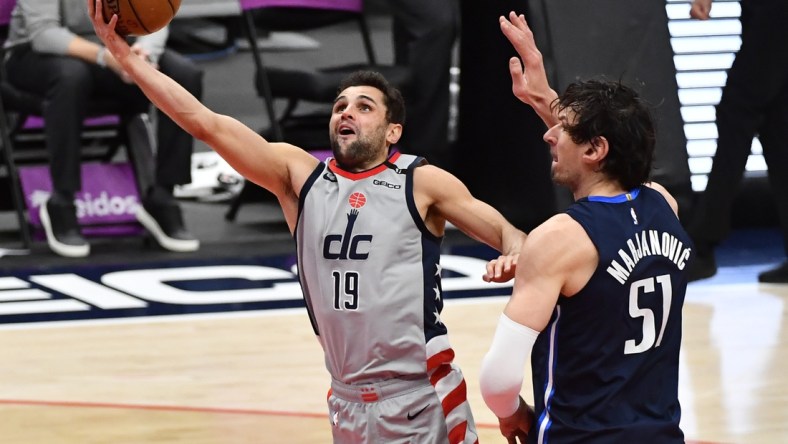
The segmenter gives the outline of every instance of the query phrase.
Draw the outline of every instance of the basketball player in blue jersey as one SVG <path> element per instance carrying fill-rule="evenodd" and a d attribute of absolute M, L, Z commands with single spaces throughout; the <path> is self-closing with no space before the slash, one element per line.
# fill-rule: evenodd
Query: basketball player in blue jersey
<path fill-rule="evenodd" d="M 648 182 L 656 134 L 648 108 L 632 89 L 618 83 L 591 80 L 570 85 L 560 97 L 549 87 L 540 53 L 524 17 L 513 13 L 500 20 L 501 29 L 523 59 L 525 69 L 517 58 L 510 59 L 514 95 L 535 109 L 550 127 L 544 136 L 552 151 L 552 178 L 572 191 L 575 201 L 564 213 L 552 217 L 529 234 L 516 267 L 514 289 L 502 315 L 480 373 L 481 390 L 486 404 L 499 418 L 500 430 L 509 442 L 548 443 L 684 443 L 683 434 L 679 426 L 678 373 L 682 323 L 682 310 L 687 284 L 686 270 L 692 254 L 691 242 L 678 220 L 676 202 L 662 186 Z M 535 407 L 531 409 L 520 396 L 525 362 L 530 354 Z"/>
<path fill-rule="evenodd" d="M 510 273 L 526 235 L 507 222 L 497 210 L 474 198 L 457 178 L 441 169 L 426 164 L 422 158 L 400 154 L 389 149 L 402 135 L 405 108 L 401 94 L 377 73 L 361 72 L 349 77 L 339 88 L 328 127 L 334 158 L 322 163 L 309 153 L 288 143 L 271 143 L 235 119 L 212 112 L 181 87 L 133 54 L 124 40 L 114 32 L 117 16 L 105 24 L 99 12 L 92 17 L 95 30 L 105 45 L 156 106 L 194 136 L 211 146 L 245 177 L 276 194 L 288 225 L 296 239 L 299 277 L 312 327 L 325 353 L 325 362 L 332 379 L 328 408 L 335 443 L 473 443 L 479 440 L 466 396 L 465 380 L 453 361 L 454 355 L 441 317 L 442 303 L 440 247 L 447 220 L 472 237 L 502 252 L 501 259 L 487 269 L 484 279 L 496 281 Z M 95 0 L 96 11 L 101 11 L 100 0 Z"/>

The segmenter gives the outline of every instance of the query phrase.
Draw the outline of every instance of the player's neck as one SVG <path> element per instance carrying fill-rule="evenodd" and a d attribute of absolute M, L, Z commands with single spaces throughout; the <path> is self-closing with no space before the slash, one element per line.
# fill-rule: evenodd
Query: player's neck
<path fill-rule="evenodd" d="M 594 196 L 613 197 L 629 191 L 624 189 L 618 182 L 605 179 L 598 179 L 580 187 L 573 192 L 575 201 L 583 197 Z"/>
<path fill-rule="evenodd" d="M 339 157 L 336 157 L 337 165 L 339 168 L 352 173 L 360 173 L 374 169 L 384 163 L 389 158 L 390 150 L 387 148 L 381 151 L 376 155 L 368 160 L 361 162 L 355 162 L 351 161 L 347 162 L 341 162 Z"/>

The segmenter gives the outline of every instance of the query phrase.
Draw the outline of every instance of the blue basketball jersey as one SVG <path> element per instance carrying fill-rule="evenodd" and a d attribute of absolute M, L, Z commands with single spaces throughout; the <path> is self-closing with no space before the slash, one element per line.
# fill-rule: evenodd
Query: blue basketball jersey
<path fill-rule="evenodd" d="M 560 296 L 548 326 L 539 335 L 532 353 L 533 379 L 537 420 L 529 436 L 531 443 L 684 443 L 683 433 L 679 427 L 680 409 L 678 393 L 679 354 L 682 329 L 682 309 L 687 285 L 686 268 L 692 252 L 691 241 L 667 202 L 660 193 L 644 185 L 628 193 L 612 197 L 592 196 L 578 200 L 566 212 L 583 227 L 598 251 L 599 264 L 586 286 L 573 297 Z"/>

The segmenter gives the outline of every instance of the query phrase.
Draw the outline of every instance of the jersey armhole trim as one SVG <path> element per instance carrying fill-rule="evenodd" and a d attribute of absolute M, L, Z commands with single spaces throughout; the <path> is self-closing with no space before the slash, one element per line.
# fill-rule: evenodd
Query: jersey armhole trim
<path fill-rule="evenodd" d="M 408 209 L 414 222 L 424 237 L 439 244 L 443 238 L 434 235 L 427 227 L 424 221 L 421 217 L 415 202 L 414 193 L 414 186 L 413 171 L 418 167 L 425 164 L 423 157 L 417 157 L 408 167 L 405 173 L 406 175 L 406 200 Z"/>
<path fill-rule="evenodd" d="M 298 211 L 296 219 L 296 225 L 293 232 L 294 234 L 297 233 L 298 228 L 298 224 L 300 221 L 300 217 L 302 213 L 307 194 L 309 192 L 316 181 L 320 176 L 320 174 L 326 171 L 326 165 L 324 162 L 320 162 L 315 168 L 303 185 L 299 196 Z"/>

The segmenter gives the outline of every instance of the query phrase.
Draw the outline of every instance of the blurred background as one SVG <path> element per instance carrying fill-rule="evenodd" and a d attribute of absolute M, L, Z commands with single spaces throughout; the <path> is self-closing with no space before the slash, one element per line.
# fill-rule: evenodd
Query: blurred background
<path fill-rule="evenodd" d="M 571 198 L 553 187 L 549 175 L 549 153 L 541 138 L 545 128 L 532 111 L 512 97 L 506 60 L 515 53 L 499 31 L 496 19 L 510 10 L 525 12 L 542 50 L 553 86 L 560 91 L 574 80 L 601 76 L 624 81 L 638 89 L 654 106 L 658 123 L 658 144 L 653 178 L 667 186 L 680 202 L 683 216 L 691 210 L 698 193 L 703 191 L 716 146 L 715 106 L 719 101 L 726 73 L 740 44 L 739 1 L 716 0 L 711 21 L 690 20 L 687 0 L 642 3 L 617 0 L 547 2 L 538 0 L 457 3 L 455 39 L 448 48 L 450 60 L 445 87 L 449 92 L 448 109 L 407 123 L 405 132 L 418 132 L 417 124 L 426 118 L 428 127 L 445 127 L 445 148 L 413 145 L 399 147 L 402 151 L 418 153 L 459 176 L 476 196 L 491 203 L 517 225 L 527 231 L 567 205 Z M 255 65 L 239 4 L 236 0 L 184 0 L 172 25 L 169 45 L 196 61 L 205 73 L 204 103 L 218 112 L 231 115 L 271 138 L 271 122 L 266 103 L 256 86 Z M 251 237 L 282 234 L 281 213 L 267 192 L 249 185 L 207 147 L 197 142 L 193 162 L 193 183 L 175 191 L 185 202 L 187 224 L 206 245 L 224 242 L 246 244 Z M 357 61 L 365 46 L 356 22 L 343 22 L 315 29 L 271 30 L 256 22 L 257 40 L 267 65 L 308 69 Z M 777 223 L 758 138 L 754 140 L 745 180 L 734 202 L 733 228 L 772 227 Z M 395 1 L 364 0 L 364 15 L 378 64 L 398 64 L 395 45 Z M 283 139 L 298 142 L 310 137 L 308 148 L 323 156 L 328 146 L 320 146 L 327 120 L 318 117 L 315 124 L 290 128 Z M 18 235 L 12 212 L 0 214 L 0 241 L 12 251 Z M 284 99 L 270 104 L 279 116 L 289 107 Z M 321 105 L 306 103 L 303 108 L 320 116 Z M 226 214 L 235 201 L 236 219 L 228 222 Z M 8 193 L 4 193 L 2 208 L 12 209 Z M 418 96 L 405 94 L 409 104 L 418 101 Z"/>
<path fill-rule="evenodd" d="M 452 50 L 449 87 L 451 97 L 447 132 L 451 162 L 443 165 L 460 176 L 478 196 L 493 203 L 522 227 L 529 229 L 569 202 L 548 180 L 549 162 L 541 138 L 545 128 L 529 109 L 512 98 L 506 63 L 513 52 L 497 28 L 497 17 L 511 10 L 526 12 L 545 57 L 553 86 L 560 91 L 574 80 L 601 76 L 622 80 L 635 87 L 654 105 L 658 120 L 658 150 L 654 178 L 667 186 L 685 207 L 692 207 L 696 194 L 704 190 L 716 146 L 715 106 L 719 101 L 726 74 L 741 43 L 740 6 L 738 1 L 715 1 L 713 17 L 707 21 L 691 20 L 688 0 L 637 3 L 608 0 L 594 2 L 572 1 L 553 2 L 535 1 L 464 2 L 460 6 L 460 30 Z M 270 124 L 259 98 L 254 92 L 248 45 L 237 20 L 231 16 L 182 18 L 176 21 L 172 44 L 205 65 L 207 75 L 206 104 L 264 131 Z M 271 65 L 308 64 L 323 67 L 344 59 L 353 60 L 363 48 L 352 23 L 292 34 L 274 32 L 263 44 Z M 766 168 L 757 137 L 753 142 L 744 182 L 734 205 L 733 219 L 734 227 L 773 226 L 777 221 L 766 179 Z M 379 63 L 395 63 L 392 42 L 392 5 L 387 0 L 365 0 L 364 5 Z M 188 5 L 200 2 L 184 0 L 183 10 L 188 12 Z M 293 53 L 282 49 L 301 48 Z M 286 104 L 276 103 L 279 110 Z"/>

